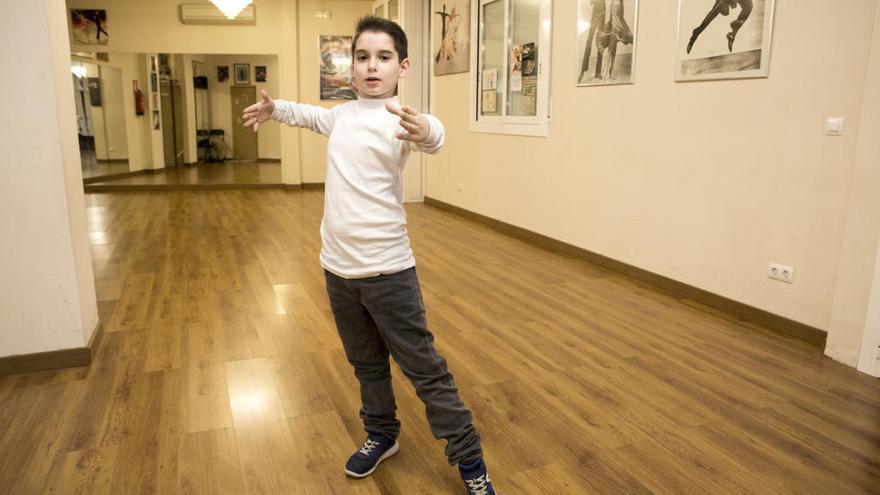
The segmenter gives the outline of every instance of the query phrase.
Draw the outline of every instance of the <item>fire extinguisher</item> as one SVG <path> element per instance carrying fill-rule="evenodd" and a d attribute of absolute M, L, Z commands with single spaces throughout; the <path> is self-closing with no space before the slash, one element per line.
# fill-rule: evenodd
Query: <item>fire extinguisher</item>
<path fill-rule="evenodd" d="M 133 81 L 134 91 L 134 96 L 136 115 L 140 116 L 144 115 L 145 111 L 144 104 L 144 98 L 143 94 L 139 88 L 136 80 Z"/>

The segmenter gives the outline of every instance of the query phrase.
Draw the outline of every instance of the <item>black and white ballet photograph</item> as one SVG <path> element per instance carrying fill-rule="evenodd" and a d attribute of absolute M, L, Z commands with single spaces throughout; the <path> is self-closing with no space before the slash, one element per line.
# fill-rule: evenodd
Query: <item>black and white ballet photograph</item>
<path fill-rule="evenodd" d="M 689 80 L 764 77 L 768 76 L 773 17 L 775 0 L 680 0 L 679 11 L 678 44 L 676 66 L 676 80 L 681 81 Z"/>

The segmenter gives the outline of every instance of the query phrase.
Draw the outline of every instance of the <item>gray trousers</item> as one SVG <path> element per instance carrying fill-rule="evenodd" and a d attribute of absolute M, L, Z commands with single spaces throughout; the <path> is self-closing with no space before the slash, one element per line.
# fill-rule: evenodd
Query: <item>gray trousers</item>
<path fill-rule="evenodd" d="M 412 382 L 419 397 L 424 403 L 428 421 L 435 438 L 448 440 L 445 452 L 451 465 L 475 460 L 482 457 L 479 434 L 472 422 L 472 416 L 459 397 L 458 390 L 444 358 L 439 355 L 434 346 L 434 337 L 428 329 L 422 297 L 414 267 L 394 274 L 358 279 L 346 279 L 325 271 L 326 285 L 337 328 L 348 359 L 360 383 L 362 407 L 360 413 L 366 431 L 396 439 L 400 429 L 391 381 L 389 356 L 393 356 L 403 372 Z"/>

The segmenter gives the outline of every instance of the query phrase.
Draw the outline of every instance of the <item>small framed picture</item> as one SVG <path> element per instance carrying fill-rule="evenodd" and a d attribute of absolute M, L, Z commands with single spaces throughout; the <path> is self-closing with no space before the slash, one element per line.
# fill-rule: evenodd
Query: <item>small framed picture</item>
<path fill-rule="evenodd" d="M 263 82 L 263 83 L 267 82 L 267 66 L 255 66 L 255 81 L 258 82 Z"/>
<path fill-rule="evenodd" d="M 221 66 L 217 66 L 218 76 L 218 82 L 223 83 L 227 82 L 229 77 L 229 69 L 227 65 L 223 65 Z"/>
<path fill-rule="evenodd" d="M 239 85 L 246 85 L 250 84 L 250 64 L 234 64 L 234 84 Z"/>

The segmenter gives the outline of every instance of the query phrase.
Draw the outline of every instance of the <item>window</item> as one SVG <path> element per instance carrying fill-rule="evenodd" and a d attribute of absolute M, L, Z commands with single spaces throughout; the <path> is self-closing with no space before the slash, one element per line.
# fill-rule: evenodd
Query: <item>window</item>
<path fill-rule="evenodd" d="M 549 112 L 550 39 L 552 0 L 479 0 L 471 21 L 476 35 L 472 56 L 476 69 L 471 72 L 472 102 L 471 131 L 519 135 L 547 136 Z"/>

